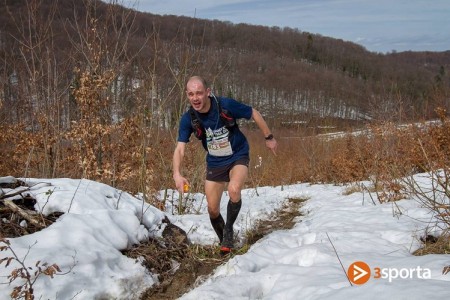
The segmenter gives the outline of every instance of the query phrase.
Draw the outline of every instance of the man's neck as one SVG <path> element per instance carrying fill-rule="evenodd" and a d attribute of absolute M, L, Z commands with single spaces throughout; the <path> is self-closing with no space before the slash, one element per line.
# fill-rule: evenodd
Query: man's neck
<path fill-rule="evenodd" d="M 198 112 L 202 113 L 206 113 L 209 112 L 209 111 L 211 107 L 211 99 L 209 96 L 208 99 L 203 109 Z"/>

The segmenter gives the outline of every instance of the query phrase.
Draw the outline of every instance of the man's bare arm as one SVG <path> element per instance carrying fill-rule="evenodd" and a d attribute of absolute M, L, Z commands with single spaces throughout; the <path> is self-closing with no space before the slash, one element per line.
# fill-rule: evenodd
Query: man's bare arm
<path fill-rule="evenodd" d="M 182 191 L 185 184 L 188 184 L 188 181 L 181 174 L 181 166 L 184 158 L 185 150 L 186 143 L 182 142 L 178 142 L 173 155 L 173 178 L 175 182 L 177 190 L 181 192 Z"/>
<path fill-rule="evenodd" d="M 252 117 L 255 122 L 259 128 L 262 132 L 265 138 L 269 136 L 271 132 L 266 122 L 260 113 L 256 109 L 252 108 Z M 276 151 L 278 144 L 274 137 L 273 139 L 267 140 L 266 141 L 266 146 L 272 151 L 274 155 L 276 155 Z"/>

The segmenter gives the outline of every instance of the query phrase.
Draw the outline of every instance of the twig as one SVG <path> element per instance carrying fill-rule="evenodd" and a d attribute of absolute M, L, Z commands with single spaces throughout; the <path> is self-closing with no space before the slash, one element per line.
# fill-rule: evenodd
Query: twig
<path fill-rule="evenodd" d="M 80 186 L 81 182 L 83 179 L 84 178 L 80 179 L 80 180 L 75 191 L 71 200 L 70 203 L 67 213 L 69 213 L 74 200 L 76 194 Z"/>
<path fill-rule="evenodd" d="M 118 199 L 117 200 L 116 207 L 117 211 L 119 207 L 119 204 L 121 197 L 123 193 L 123 190 L 120 190 Z"/>
<path fill-rule="evenodd" d="M 444 266 L 442 273 L 444 275 L 445 275 L 450 272 L 450 265 L 449 265 L 445 267 Z"/>
<path fill-rule="evenodd" d="M 362 183 L 363 188 L 367 190 L 369 196 L 372 201 L 372 203 L 376 206 L 375 200 L 374 200 L 368 187 L 367 187 L 363 184 Z"/>
<path fill-rule="evenodd" d="M 27 178 L 29 167 L 31 159 L 32 154 L 34 150 L 34 145 L 33 145 L 30 150 L 29 153 L 26 163 L 25 174 L 24 178 Z"/>
<path fill-rule="evenodd" d="M 326 234 L 330 243 L 332 246 L 336 255 L 343 270 L 345 275 L 351 286 L 353 286 L 353 285 L 348 277 L 347 272 L 346 272 L 344 267 L 338 254 L 335 247 L 334 246 L 327 232 L 326 233 Z"/>
<path fill-rule="evenodd" d="M 28 188 L 23 189 L 19 191 L 15 191 L 14 193 L 9 193 L 3 194 L 1 197 L 0 195 L 0 200 L 4 199 L 18 195 L 21 195 L 23 192 L 28 191 L 30 190 L 29 186 Z"/>
<path fill-rule="evenodd" d="M 49 200 L 49 199 L 56 189 L 56 187 L 54 187 L 53 190 L 49 190 L 46 192 L 46 196 L 47 194 L 48 196 L 46 201 L 42 207 L 41 211 L 43 214 L 45 206 L 48 204 Z"/>

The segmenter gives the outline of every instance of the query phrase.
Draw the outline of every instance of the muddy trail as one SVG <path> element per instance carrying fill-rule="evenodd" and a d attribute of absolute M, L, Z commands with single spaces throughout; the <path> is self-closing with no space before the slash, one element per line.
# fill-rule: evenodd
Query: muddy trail
<path fill-rule="evenodd" d="M 268 220 L 260 221 L 251 232 L 247 232 L 243 245 L 240 249 L 236 249 L 231 255 L 224 257 L 220 256 L 218 246 L 209 246 L 189 245 L 185 233 L 175 226 L 171 225 L 167 226 L 163 235 L 164 239 L 159 241 L 150 241 L 133 249 L 126 251 L 126 255 L 133 257 L 145 257 L 144 265 L 153 273 L 159 274 L 158 277 L 160 284 L 149 289 L 143 294 L 140 300 L 176 299 L 203 282 L 219 265 L 223 264 L 233 256 L 243 254 L 248 250 L 250 246 L 266 235 L 277 230 L 289 229 L 293 227 L 295 223 L 294 218 L 300 216 L 300 206 L 307 199 L 289 199 L 288 203 L 283 207 L 273 213 L 272 217 Z"/>

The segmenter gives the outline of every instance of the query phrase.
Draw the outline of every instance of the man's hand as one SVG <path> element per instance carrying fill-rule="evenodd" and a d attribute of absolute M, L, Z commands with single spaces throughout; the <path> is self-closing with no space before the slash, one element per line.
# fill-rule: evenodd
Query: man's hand
<path fill-rule="evenodd" d="M 278 144 L 276 140 L 274 139 L 276 138 L 273 138 L 269 140 L 266 140 L 266 144 L 267 148 L 268 148 L 272 151 L 275 156 L 276 156 L 276 150 L 278 146 Z"/>
<path fill-rule="evenodd" d="M 184 186 L 187 185 L 189 186 L 189 183 L 187 179 L 180 175 L 174 175 L 173 179 L 174 179 L 176 187 L 177 190 L 181 193 L 185 192 L 184 191 Z"/>

